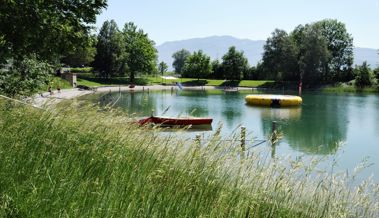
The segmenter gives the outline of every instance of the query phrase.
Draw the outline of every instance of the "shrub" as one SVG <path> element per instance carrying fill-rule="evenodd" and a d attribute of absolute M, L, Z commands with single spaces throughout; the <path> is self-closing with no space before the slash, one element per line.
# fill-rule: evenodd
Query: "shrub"
<path fill-rule="evenodd" d="M 4 94 L 11 97 L 22 96 L 28 96 L 35 93 L 48 83 L 53 71 L 52 67 L 48 63 L 39 61 L 35 56 L 28 56 L 30 57 L 25 57 L 21 60 L 17 60 L 9 64 L 10 65 L 9 69 L 4 69 L 0 70 L 0 93 Z"/>
<path fill-rule="evenodd" d="M 362 88 L 367 86 L 371 86 L 373 83 L 372 73 L 367 62 L 364 62 L 361 66 L 357 66 L 355 70 L 356 71 L 355 84 L 357 87 Z"/>

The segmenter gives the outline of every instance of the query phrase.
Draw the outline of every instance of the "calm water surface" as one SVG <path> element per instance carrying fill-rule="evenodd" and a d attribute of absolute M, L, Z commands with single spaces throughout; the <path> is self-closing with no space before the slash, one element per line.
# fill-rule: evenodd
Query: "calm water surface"
<path fill-rule="evenodd" d="M 272 121 L 276 121 L 284 136 L 276 147 L 276 155 L 290 155 L 294 157 L 325 157 L 324 165 L 329 166 L 334 159 L 338 162 L 337 169 L 342 170 L 351 170 L 366 158 L 373 165 L 363 171 L 362 178 L 373 174 L 375 181 L 379 182 L 379 95 L 331 94 L 312 92 L 303 94 L 303 106 L 296 108 L 277 108 L 257 107 L 245 105 L 244 97 L 250 92 L 228 93 L 218 90 L 209 91 L 183 91 L 179 92 L 163 91 L 144 93 L 140 92 L 132 93 L 122 93 L 121 97 L 115 106 L 122 108 L 130 114 L 135 113 L 136 116 L 149 116 L 154 109 L 154 115 L 177 116 L 183 116 L 187 115 L 212 117 L 214 120 L 212 125 L 215 130 L 219 123 L 223 124 L 222 134 L 226 137 L 240 125 L 246 126 L 248 134 L 260 139 L 266 139 L 271 132 Z M 102 96 L 101 100 L 107 102 L 118 98 L 119 93 L 111 93 L 112 98 Z M 197 133 L 191 132 L 190 137 Z M 95 100 L 100 100 L 98 95 Z M 264 144 L 260 146 L 269 146 Z"/>

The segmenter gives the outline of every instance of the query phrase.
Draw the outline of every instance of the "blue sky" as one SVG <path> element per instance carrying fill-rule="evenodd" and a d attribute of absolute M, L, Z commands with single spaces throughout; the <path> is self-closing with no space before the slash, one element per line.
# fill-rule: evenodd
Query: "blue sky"
<path fill-rule="evenodd" d="M 348 32 L 352 34 L 355 46 L 379 49 L 379 0 L 260 0 L 141 0 L 108 0 L 108 8 L 98 16 L 96 27 L 100 28 L 104 21 L 114 19 L 122 30 L 124 23 L 131 21 L 148 33 L 150 38 L 158 45 L 164 42 L 185 39 L 219 35 L 229 35 L 239 38 L 257 40 L 266 40 L 275 28 L 283 29 L 290 33 L 297 25 L 309 23 L 327 18 L 336 19 L 346 24 Z"/>

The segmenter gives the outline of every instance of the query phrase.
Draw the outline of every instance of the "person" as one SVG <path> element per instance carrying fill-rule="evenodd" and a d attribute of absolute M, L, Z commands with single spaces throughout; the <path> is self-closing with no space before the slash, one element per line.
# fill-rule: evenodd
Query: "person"
<path fill-rule="evenodd" d="M 51 96 L 52 94 L 52 92 L 50 84 L 48 87 L 48 91 L 50 94 Z"/>
<path fill-rule="evenodd" d="M 58 93 L 61 93 L 61 89 L 59 84 L 58 83 L 57 89 Z"/>

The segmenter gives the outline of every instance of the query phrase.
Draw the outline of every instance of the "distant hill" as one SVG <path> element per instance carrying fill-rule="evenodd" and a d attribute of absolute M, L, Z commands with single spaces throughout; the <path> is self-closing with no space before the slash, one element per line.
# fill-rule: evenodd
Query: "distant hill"
<path fill-rule="evenodd" d="M 156 47 L 159 54 L 159 61 L 163 61 L 167 63 L 171 71 L 172 67 L 172 54 L 179 50 L 183 49 L 183 48 L 191 52 L 201 49 L 213 59 L 221 59 L 222 57 L 227 51 L 230 46 L 235 46 L 239 50 L 243 50 L 245 55 L 248 59 L 250 65 L 255 65 L 261 60 L 263 51 L 263 47 L 265 43 L 265 40 L 260 40 L 240 39 L 230 36 L 212 36 L 210 37 L 189 39 L 185 40 L 166 42 Z M 354 63 L 359 64 L 366 60 L 371 67 L 379 66 L 379 56 L 376 49 L 366 48 L 360 48 L 356 47 L 354 50 L 354 54 L 355 58 Z"/>

